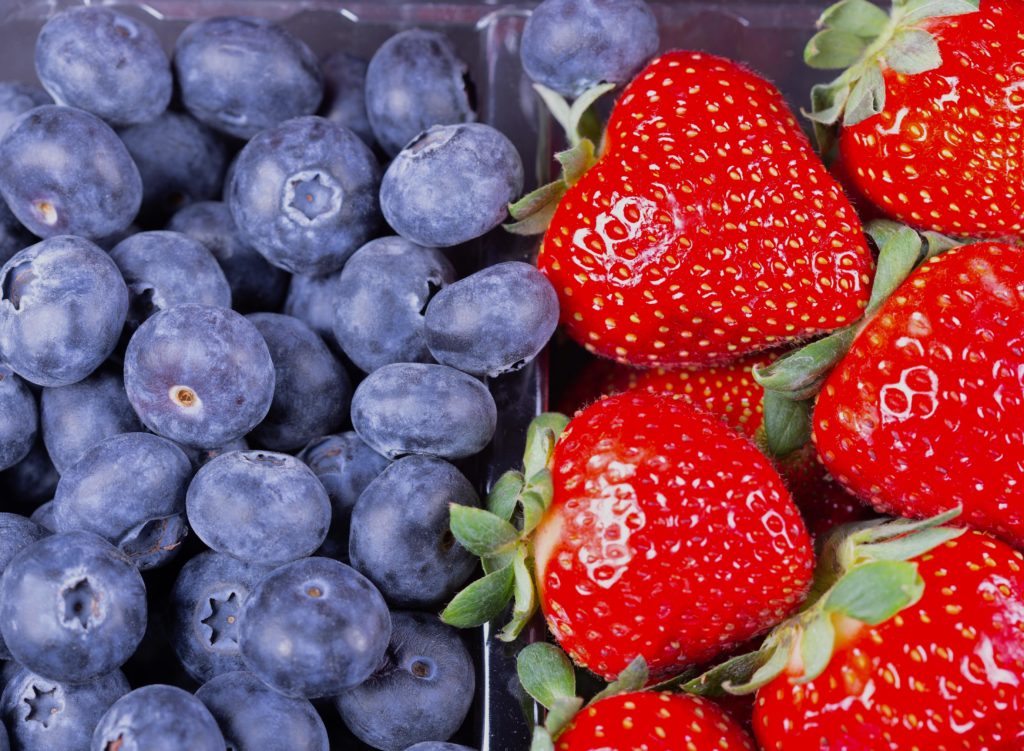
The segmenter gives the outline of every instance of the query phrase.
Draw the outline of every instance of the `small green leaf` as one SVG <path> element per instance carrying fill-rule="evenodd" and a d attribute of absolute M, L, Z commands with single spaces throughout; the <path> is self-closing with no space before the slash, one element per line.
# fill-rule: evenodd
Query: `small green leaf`
<path fill-rule="evenodd" d="M 566 185 L 561 179 L 547 184 L 523 196 L 508 207 L 509 213 L 515 220 L 521 220 L 531 216 L 551 204 L 557 204 L 566 191 Z"/>
<path fill-rule="evenodd" d="M 562 167 L 563 173 L 563 179 L 566 185 L 571 186 L 578 182 L 581 177 L 596 163 L 594 142 L 585 138 L 571 148 L 555 155 Z"/>
<path fill-rule="evenodd" d="M 523 522 L 522 535 L 529 535 L 538 525 L 542 519 L 547 507 L 543 498 L 539 493 L 532 491 L 528 491 L 520 494 L 520 500 L 523 510 Z"/>
<path fill-rule="evenodd" d="M 852 89 L 844 111 L 843 124 L 849 126 L 854 125 L 883 111 L 885 106 L 886 94 L 885 85 L 881 70 L 877 64 L 871 64 L 866 67 L 862 75 Z"/>
<path fill-rule="evenodd" d="M 837 123 L 846 105 L 850 92 L 849 84 L 837 87 L 830 85 L 817 85 L 812 88 L 812 112 L 803 114 L 816 123 L 827 125 L 833 125 Z"/>
<path fill-rule="evenodd" d="M 885 61 L 888 66 L 897 72 L 912 75 L 938 68 L 942 62 L 941 55 L 936 41 L 932 34 L 921 29 L 909 28 L 897 32 L 885 50 Z"/>
<path fill-rule="evenodd" d="M 912 24 L 933 17 L 946 17 L 973 13 L 979 10 L 979 0 L 910 0 L 904 4 L 900 17 L 901 24 Z"/>
<path fill-rule="evenodd" d="M 471 583 L 456 595 L 441 614 L 442 621 L 449 625 L 461 628 L 468 628 L 482 625 L 498 617 L 513 595 L 514 575 L 514 567 L 510 565 L 504 568 L 489 574 Z"/>
<path fill-rule="evenodd" d="M 787 633 L 783 639 L 777 643 L 767 660 L 757 669 L 746 683 L 737 684 L 729 682 L 723 684 L 723 688 L 730 694 L 739 695 L 751 693 L 773 680 L 782 673 L 789 661 L 792 644 L 791 634 Z"/>
<path fill-rule="evenodd" d="M 965 532 L 966 528 L 936 527 L 923 530 L 884 542 L 863 544 L 858 546 L 855 551 L 857 556 L 865 559 L 872 560 L 905 561 L 914 558 L 927 552 L 950 540 L 955 539 Z"/>
<path fill-rule="evenodd" d="M 921 259 L 923 250 L 923 243 L 919 234 L 911 228 L 902 225 L 890 234 L 878 236 L 889 238 L 880 247 L 878 260 L 870 297 L 864 316 L 869 316 L 877 310 L 907 278 Z"/>
<path fill-rule="evenodd" d="M 583 704 L 583 699 L 576 697 L 563 697 L 555 700 L 554 705 L 549 711 L 545 723 L 545 727 L 550 735 L 556 738 L 572 720 Z"/>
<path fill-rule="evenodd" d="M 646 661 L 641 655 L 637 655 L 618 676 L 615 680 L 610 683 L 602 690 L 593 696 L 589 703 L 592 704 L 602 699 L 624 693 L 629 693 L 641 690 L 649 680 L 649 673 Z"/>
<path fill-rule="evenodd" d="M 811 681 L 820 676 L 827 666 L 832 656 L 835 643 L 835 631 L 830 613 L 825 612 L 810 620 L 803 633 L 800 643 L 803 673 L 797 683 L 805 683 Z"/>
<path fill-rule="evenodd" d="M 916 564 L 904 561 L 875 561 L 858 566 L 847 572 L 830 591 L 824 606 L 827 611 L 839 612 L 870 625 L 878 625 L 919 600 L 923 593 L 925 585 L 917 570 Z"/>
<path fill-rule="evenodd" d="M 725 689 L 725 685 L 743 684 L 748 682 L 753 674 L 767 662 L 773 653 L 774 647 L 763 647 L 759 651 L 743 654 L 730 659 L 712 668 L 696 678 L 684 684 L 682 688 L 685 692 L 706 697 L 717 697 L 726 696 L 730 693 Z"/>
<path fill-rule="evenodd" d="M 850 536 L 856 545 L 879 542 L 892 539 L 922 530 L 940 526 L 957 518 L 962 514 L 962 507 L 958 506 L 932 517 L 914 520 L 903 518 L 893 518 L 880 523 L 876 521 L 863 522 L 857 525 L 849 525 L 854 529 Z"/>
<path fill-rule="evenodd" d="M 967 244 L 964 240 L 958 240 L 936 232 L 930 231 L 923 231 L 919 234 L 924 238 L 926 247 L 925 258 L 929 259 L 956 247 Z"/>
<path fill-rule="evenodd" d="M 554 747 L 552 737 L 545 727 L 538 725 L 533 727 L 533 734 L 531 740 L 530 751 L 554 751 Z"/>
<path fill-rule="evenodd" d="M 519 494 L 524 489 L 525 479 L 521 472 L 510 470 L 501 475 L 495 483 L 487 497 L 486 505 L 488 510 L 496 516 L 506 521 L 510 520 L 515 510 Z"/>
<path fill-rule="evenodd" d="M 524 454 L 524 475 L 529 478 L 548 467 L 557 440 L 569 422 L 569 418 L 559 413 L 543 413 L 532 420 L 528 429 Z"/>
<path fill-rule="evenodd" d="M 803 399 L 812 396 L 824 378 L 846 353 L 857 332 L 855 326 L 837 331 L 830 335 L 784 355 L 766 367 L 754 369 L 753 374 L 756 381 L 767 391 L 775 391 L 794 399 Z"/>
<path fill-rule="evenodd" d="M 497 635 L 500 640 L 508 642 L 516 640 L 536 611 L 538 605 L 535 587 L 530 565 L 527 560 L 527 547 L 524 543 L 516 549 L 516 556 L 513 562 L 514 578 L 513 586 L 514 602 L 513 612 L 510 620 Z"/>
<path fill-rule="evenodd" d="M 574 697 L 576 693 L 575 673 L 571 661 L 559 647 L 543 642 L 537 642 L 527 646 L 520 651 L 517 657 L 517 672 L 521 684 L 528 694 L 539 703 L 549 709 L 553 708 L 556 699 Z"/>
<path fill-rule="evenodd" d="M 846 32 L 868 39 L 873 39 L 879 36 L 885 29 L 889 22 L 889 15 L 880 8 L 867 0 L 842 0 L 824 11 L 818 22 L 820 27 L 826 27 Z"/>
<path fill-rule="evenodd" d="M 505 550 L 520 539 L 520 532 L 511 523 L 484 509 L 452 503 L 450 507 L 450 530 L 462 546 L 475 555 L 480 556 L 492 556 Z"/>
<path fill-rule="evenodd" d="M 774 391 L 766 391 L 763 398 L 764 428 L 768 451 L 774 457 L 781 458 L 802 447 L 811 439 L 811 415 L 813 404 L 810 400 L 794 401 Z"/>
<path fill-rule="evenodd" d="M 836 29 L 825 29 L 814 36 L 805 47 L 804 60 L 808 66 L 818 69 L 846 69 L 858 61 L 866 48 L 868 42 L 860 36 Z"/>
<path fill-rule="evenodd" d="M 512 234 L 522 236 L 530 236 L 543 234 L 549 226 L 557 208 L 558 203 L 552 203 L 533 214 L 519 221 L 502 225 L 504 230 Z"/>
<path fill-rule="evenodd" d="M 550 502 L 553 495 L 553 481 L 551 472 L 549 468 L 544 468 L 529 478 L 527 482 L 526 489 L 540 495 L 546 502 Z"/>
<path fill-rule="evenodd" d="M 506 567 L 512 565 L 515 557 L 515 550 L 508 550 L 492 556 L 486 556 L 481 558 L 481 563 L 485 574 L 489 574 Z"/>
<path fill-rule="evenodd" d="M 534 83 L 533 87 L 540 97 L 553 117 L 569 138 L 575 131 L 575 125 L 572 121 L 571 108 L 566 99 L 556 92 L 540 84 Z"/>

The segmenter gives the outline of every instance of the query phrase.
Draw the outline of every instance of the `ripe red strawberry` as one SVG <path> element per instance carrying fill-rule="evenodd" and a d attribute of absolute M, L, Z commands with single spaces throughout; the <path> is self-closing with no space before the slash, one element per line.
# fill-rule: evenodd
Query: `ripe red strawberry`
<path fill-rule="evenodd" d="M 569 334 L 593 353 L 635 365 L 664 366 L 721 362 L 841 327 L 858 318 L 865 307 L 873 263 L 858 220 L 846 197 L 811 148 L 778 91 L 768 82 L 731 61 L 696 52 L 671 52 L 653 61 L 624 91 L 608 122 L 601 159 L 566 191 L 548 227 L 537 262 L 559 293 L 563 322 Z"/>

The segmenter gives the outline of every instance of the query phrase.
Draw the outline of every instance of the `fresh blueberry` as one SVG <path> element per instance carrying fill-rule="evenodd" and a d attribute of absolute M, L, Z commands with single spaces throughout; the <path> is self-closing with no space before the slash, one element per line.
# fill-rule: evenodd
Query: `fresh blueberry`
<path fill-rule="evenodd" d="M 350 567 L 332 559 L 315 557 L 292 562 L 276 569 L 262 580 L 246 601 L 241 614 L 240 639 L 241 652 L 249 669 L 268 685 L 286 695 L 313 698 L 336 695 L 361 683 L 379 666 L 387 648 L 391 632 L 390 616 L 383 598 L 370 581 Z"/>
<path fill-rule="evenodd" d="M 347 417 L 352 391 L 350 380 L 342 365 L 319 336 L 307 324 L 293 317 L 272 313 L 258 313 L 247 316 L 266 340 L 275 368 L 275 390 L 272 404 L 266 419 L 252 431 L 251 441 L 270 450 L 285 451 L 298 450 L 314 438 L 330 433 L 340 427 Z"/>
<path fill-rule="evenodd" d="M 136 689 L 117 700 L 100 719 L 92 735 L 90 751 L 183 751 L 223 751 L 227 746 L 215 720 L 202 702 L 184 690 L 169 685 L 153 684 Z"/>
<path fill-rule="evenodd" d="M 434 614 L 395 611 L 392 615 L 392 636 L 384 663 L 362 684 L 339 695 L 334 702 L 347 727 L 362 741 L 381 751 L 401 751 L 412 744 L 428 740 L 443 741 L 454 735 L 466 718 L 473 700 L 475 688 L 475 674 L 473 662 L 457 631 L 443 624 Z"/>
<path fill-rule="evenodd" d="M 575 97 L 602 81 L 623 85 L 630 81 L 656 52 L 659 44 L 657 21 L 643 0 L 546 0 L 535 8 L 525 24 L 521 44 L 521 56 L 523 67 L 531 79 L 565 96 Z"/>
<path fill-rule="evenodd" d="M 175 556 L 187 530 L 185 519 L 185 494 L 192 475 L 191 463 L 179 447 L 166 439 L 148 433 L 135 432 L 115 435 L 96 444 L 62 474 L 54 500 L 54 515 L 59 532 L 80 530 L 96 533 L 116 545 L 142 570 L 163 565 Z"/>
<path fill-rule="evenodd" d="M 278 564 L 313 554 L 324 540 L 331 520 L 331 506 L 326 492 L 314 473 L 298 459 L 284 454 L 254 451 L 224 453 L 199 470 L 188 489 L 186 504 L 189 522 L 196 534 L 212 549 L 251 562 Z"/>
<path fill-rule="evenodd" d="M 13 658 L 30 670 L 52 680 L 75 683 L 84 682 L 120 667 L 132 654 L 142 638 L 147 622 L 146 590 L 139 571 L 122 552 L 98 536 L 87 532 L 71 532 L 48 536 L 21 550 L 9 563 L 0 582 L 0 630 Z"/>
<path fill-rule="evenodd" d="M 476 751 L 476 749 L 462 745 L 444 742 L 427 741 L 415 744 L 409 747 L 404 751 Z"/>
<path fill-rule="evenodd" d="M 326 490 L 332 506 L 332 519 L 328 534 L 319 553 L 348 563 L 349 524 L 352 511 L 361 493 L 389 464 L 389 460 L 374 451 L 361 440 L 355 432 L 350 431 L 336 435 L 325 436 L 309 444 L 299 456 L 314 472 Z"/>
<path fill-rule="evenodd" d="M 227 161 L 226 145 L 216 133 L 188 115 L 167 111 L 157 119 L 120 130 L 120 136 L 140 171 L 143 187 L 143 198 L 140 216 L 142 221 L 161 226 L 176 211 L 195 202 L 211 199 L 220 195 Z"/>
<path fill-rule="evenodd" d="M 47 536 L 48 531 L 36 522 L 15 513 L 0 513 L 0 573 L 4 570 L 17 553 L 31 544 Z M 0 640 L 0 659 L 10 659 L 11 655 L 1 637 Z"/>
<path fill-rule="evenodd" d="M 266 566 L 244 562 L 224 554 L 208 551 L 193 557 L 181 570 L 168 599 L 167 629 L 173 649 L 184 667 L 196 680 L 204 682 L 220 674 L 244 669 L 239 647 L 239 618 L 242 607 L 256 583 L 271 570 Z"/>
<path fill-rule="evenodd" d="M 104 439 L 118 434 L 143 431 L 143 427 L 128 400 L 120 374 L 101 368 L 84 380 L 72 385 L 43 389 L 40 404 L 42 436 L 51 459 L 59 472 L 63 472 L 76 462 L 91 448 Z"/>
<path fill-rule="evenodd" d="M 125 385 L 129 400 L 145 425 L 156 433 L 182 444 L 199 448 L 217 448 L 244 436 L 266 416 L 273 398 L 274 386 L 274 367 L 266 344 L 258 329 L 242 316 L 228 309 L 192 304 L 186 304 L 155 314 L 139 328 L 129 343 L 125 358 Z"/>
<path fill-rule="evenodd" d="M 252 673 L 243 670 L 219 675 L 203 685 L 195 694 L 210 711 L 219 724 L 230 749 L 237 751 L 329 751 L 328 735 L 324 724 L 313 705 L 307 699 L 287 697 L 269 688 Z"/>
<path fill-rule="evenodd" d="M 423 336 L 423 314 L 432 296 L 456 279 L 455 269 L 439 250 L 420 246 L 400 237 L 384 237 L 369 242 L 356 252 L 342 270 L 338 286 L 333 332 L 346 355 L 360 368 L 368 373 L 387 364 L 401 362 L 433 362 Z"/>
<path fill-rule="evenodd" d="M 439 605 L 453 596 L 476 568 L 477 559 L 456 542 L 449 528 L 449 508 L 451 503 L 469 506 L 480 506 L 479 498 L 469 481 L 452 465 L 440 459 L 420 456 L 411 456 L 396 461 L 373 480 L 360 496 L 352 513 L 349 553 L 353 567 L 372 581 L 392 606 L 407 608 L 427 608 Z"/>
<path fill-rule="evenodd" d="M 398 154 L 387 169 L 381 185 L 380 200 L 384 216 L 397 233 L 413 242 L 428 246 L 449 247 L 477 238 L 497 226 L 507 217 L 507 205 L 520 195 L 523 185 L 523 166 L 518 151 L 507 137 L 492 127 L 477 123 L 434 126 L 420 135 Z"/>
<path fill-rule="evenodd" d="M 316 57 L 306 45 L 282 28 L 264 19 L 245 17 L 221 17 L 195 22 L 185 29 L 177 40 L 174 61 L 183 104 L 196 119 L 217 130 L 245 139 L 290 118 L 315 113 L 322 97 L 323 83 Z"/>
<path fill-rule="evenodd" d="M 7 684 L 0 699 L 0 710 L 5 725 L 9 728 L 14 748 L 23 751 L 86 751 L 89 747 L 93 729 L 100 718 L 113 703 L 131 690 L 124 674 L 116 670 L 81 684 L 62 683 L 45 678 L 23 668 Z"/>
<path fill-rule="evenodd" d="M 557 327 L 559 312 L 557 295 L 547 278 L 532 265 L 520 262 L 504 262 L 479 271 L 439 292 L 430 302 L 424 320 L 426 341 L 433 356 L 438 362 L 474 375 L 493 377 L 516 370 L 532 360 L 544 347 Z"/>
<path fill-rule="evenodd" d="M 108 254 L 88 240 L 72 236 L 58 236 L 40 242 L 16 254 L 0 270 L 0 359 L 26 380 L 41 386 L 63 386 L 78 382 L 94 372 L 115 348 L 124 324 L 128 307 L 128 290 L 120 273 Z"/>
<path fill-rule="evenodd" d="M 26 457 L 35 442 L 38 430 L 38 411 L 35 397 L 23 380 L 0 364 L 0 471 L 10 468 Z"/>
<path fill-rule="evenodd" d="M 227 205 L 221 202 L 210 201 L 191 204 L 175 214 L 166 229 L 182 233 L 202 243 L 214 256 L 220 265 L 230 285 L 233 308 L 239 312 L 274 311 L 280 308 L 289 284 L 289 274 L 271 265 L 250 245 L 242 240 Z"/>
<path fill-rule="evenodd" d="M 340 271 L 320 276 L 293 275 L 288 290 L 283 309 L 284 313 L 304 321 L 326 341 L 328 345 L 337 350 L 338 346 L 333 332 L 333 328 L 340 281 Z"/>
<path fill-rule="evenodd" d="M 27 111 L 46 104 L 53 104 L 52 98 L 43 90 L 37 86 L 16 82 L 0 81 L 0 139 L 20 115 Z"/>
<path fill-rule="evenodd" d="M 321 106 L 320 115 L 355 132 L 369 147 L 374 145 L 374 136 L 367 116 L 365 91 L 366 85 L 367 61 L 344 52 L 336 52 L 323 60 L 321 66 L 325 85 L 324 98 Z"/>
<path fill-rule="evenodd" d="M 497 419 L 495 402 L 487 388 L 475 378 L 446 366 L 426 364 L 391 364 L 374 371 L 357 388 L 353 397 L 351 415 L 354 429 L 370 447 L 387 457 L 394 458 L 408 454 L 422 454 L 449 459 L 466 457 L 481 451 L 494 435 Z"/>
<path fill-rule="evenodd" d="M 32 244 L 39 240 L 30 234 L 10 211 L 3 199 L 0 196 L 0 267 L 16 253 Z"/>
<path fill-rule="evenodd" d="M 451 42 L 441 33 L 420 29 L 411 29 L 392 36 L 373 55 L 366 74 L 366 106 L 369 122 L 376 140 L 389 156 L 393 156 L 421 132 L 435 125 L 469 122 L 475 119 L 474 106 L 468 86 L 468 66 L 457 54 Z"/>
<path fill-rule="evenodd" d="M 128 125 L 153 120 L 167 108 L 172 95 L 172 75 L 169 61 L 155 32 L 148 26 L 112 9 L 93 6 L 71 8 L 54 15 L 43 27 L 36 41 L 35 56 L 36 71 L 42 84 L 57 102 L 86 110 L 114 125 Z"/>
<path fill-rule="evenodd" d="M 30 516 L 30 520 L 38 525 L 50 533 L 56 532 L 56 522 L 54 516 L 54 505 L 52 501 L 47 501 L 38 507 Z"/>
<path fill-rule="evenodd" d="M 380 167 L 368 147 L 351 131 L 322 118 L 310 116 L 286 121 L 257 135 L 239 153 L 228 189 L 228 203 L 241 236 L 276 266 L 298 274 L 325 274 L 338 270 L 355 250 L 370 238 L 379 223 L 378 191 L 381 177 Z"/>
<path fill-rule="evenodd" d="M 141 205 L 142 185 L 140 174 L 123 143 L 109 126 L 93 115 L 79 109 L 54 105 L 44 105 L 25 113 L 17 119 L 0 142 L 0 192 L 12 212 L 33 234 L 44 238 L 67 234 L 90 238 L 102 238 L 123 230 L 133 221 Z"/>
<path fill-rule="evenodd" d="M 0 498 L 5 501 L 4 508 L 17 507 L 27 512 L 39 504 L 52 498 L 59 480 L 59 476 L 51 461 L 41 440 L 37 440 L 24 459 L 10 468 L 0 472 Z"/>

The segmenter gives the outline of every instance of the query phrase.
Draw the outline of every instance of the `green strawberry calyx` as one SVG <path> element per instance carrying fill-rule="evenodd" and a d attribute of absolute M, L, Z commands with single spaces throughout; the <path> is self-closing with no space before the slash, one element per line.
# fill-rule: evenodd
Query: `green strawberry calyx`
<path fill-rule="evenodd" d="M 802 610 L 771 632 L 758 651 L 733 658 L 682 685 L 683 691 L 706 696 L 752 693 L 788 670 L 792 675 L 794 665 L 799 666 L 795 680 L 804 683 L 814 680 L 826 669 L 844 628 L 880 625 L 920 600 L 926 586 L 913 559 L 963 534 L 967 529 L 943 526 L 962 512 L 957 508 L 928 519 L 915 521 L 904 519 L 856 523 L 839 528 L 826 542 L 819 560 L 811 593 Z"/>
<path fill-rule="evenodd" d="M 816 137 L 822 154 L 827 154 L 834 143 L 836 129 L 839 124 L 853 125 L 884 111 L 886 95 L 882 69 L 887 68 L 903 74 L 912 75 L 935 69 L 942 64 L 941 54 L 933 31 L 938 28 L 927 22 L 932 19 L 962 15 L 979 11 L 979 0 L 895 0 L 890 14 L 867 0 L 842 0 L 824 11 L 818 22 L 819 31 L 806 45 L 803 58 L 809 66 L 820 69 L 846 69 L 830 83 L 813 86 L 811 93 L 812 111 L 803 113 L 814 123 Z"/>

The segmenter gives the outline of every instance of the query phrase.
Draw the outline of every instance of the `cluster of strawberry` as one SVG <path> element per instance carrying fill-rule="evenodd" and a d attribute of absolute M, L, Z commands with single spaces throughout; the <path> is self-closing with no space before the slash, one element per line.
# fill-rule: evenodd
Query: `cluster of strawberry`
<path fill-rule="evenodd" d="M 551 413 L 537 418 L 528 438 L 524 468 L 501 477 L 484 509 L 452 508 L 452 531 L 482 561 L 485 575 L 457 596 L 443 615 L 452 624 L 471 625 L 495 618 L 514 601 L 503 637 L 512 641 L 540 606 L 557 645 L 531 644 L 519 656 L 522 685 L 549 712 L 533 738 L 535 749 L 724 749 L 882 751 L 1010 751 L 1024 747 L 1024 571 L 1024 376 L 1024 1 L 898 0 L 890 16 L 865 0 L 845 0 L 827 11 L 805 54 L 809 65 L 845 71 L 811 93 L 817 153 L 774 86 L 734 62 L 695 52 L 670 52 L 651 62 L 618 98 L 600 146 L 576 137 L 558 190 L 542 189 L 512 208 L 519 228 L 537 229 L 531 215 L 549 218 L 537 263 L 559 293 L 564 330 L 599 357 L 563 401 L 572 420 Z M 584 708 L 569 660 L 613 682 Z M 757 694 L 752 706 L 725 700 L 735 694 Z"/>

